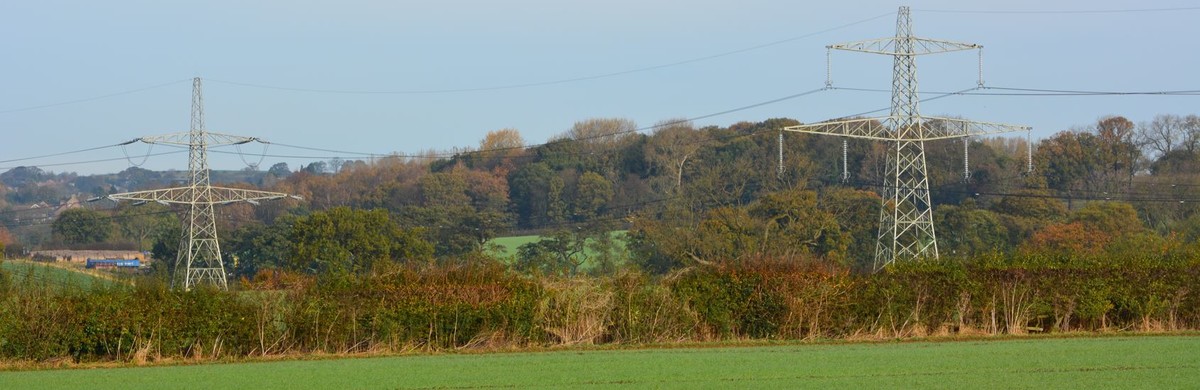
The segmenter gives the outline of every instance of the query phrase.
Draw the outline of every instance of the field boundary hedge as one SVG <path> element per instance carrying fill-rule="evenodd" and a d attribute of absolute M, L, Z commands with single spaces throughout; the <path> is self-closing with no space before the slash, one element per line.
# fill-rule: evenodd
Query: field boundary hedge
<path fill-rule="evenodd" d="M 690 267 L 659 277 L 628 269 L 607 277 L 550 278 L 518 274 L 498 263 L 463 265 L 396 265 L 378 268 L 368 275 L 332 280 L 285 272 L 264 272 L 232 293 L 202 289 L 184 293 L 147 278 L 132 286 L 113 284 L 69 288 L 7 273 L 0 274 L 0 359 L 8 362 L 51 361 L 135 363 L 224 360 L 282 356 L 460 350 L 507 350 L 575 345 L 642 345 L 734 340 L 906 339 L 933 336 L 978 336 L 1043 333 L 1114 332 L 1174 332 L 1200 329 L 1200 262 L 1193 258 L 1065 259 L 993 255 L 967 260 L 921 261 L 899 264 L 877 274 L 855 274 L 845 267 L 814 259 L 760 259 Z"/>

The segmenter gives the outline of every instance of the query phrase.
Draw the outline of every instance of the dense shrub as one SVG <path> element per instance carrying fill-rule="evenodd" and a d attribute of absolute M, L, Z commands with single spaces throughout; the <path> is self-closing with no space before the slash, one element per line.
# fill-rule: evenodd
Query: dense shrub
<path fill-rule="evenodd" d="M 377 267 L 370 273 L 327 284 L 299 272 L 265 271 L 243 283 L 241 291 L 227 292 L 203 289 L 187 292 L 174 291 L 152 278 L 134 284 L 98 284 L 90 288 L 65 286 L 27 275 L 0 275 L 13 286 L 0 289 L 0 359 L 140 362 L 175 359 L 219 359 L 282 354 L 390 352 L 471 348 L 502 348 L 605 343 L 638 344 L 722 339 L 895 338 L 934 335 L 1085 331 L 1168 331 L 1200 328 L 1200 259 L 1195 248 L 1178 245 L 1153 250 L 1142 247 L 1103 256 L 1070 256 L 1062 254 L 981 255 L 970 259 L 898 263 L 876 274 L 855 274 L 846 266 L 820 260 L 761 258 L 693 266 L 658 278 L 629 269 L 601 278 L 530 277 L 481 258 L 467 264 L 396 264 Z"/>
<path fill-rule="evenodd" d="M 626 270 L 604 281 L 604 289 L 612 291 L 612 304 L 611 315 L 608 325 L 607 341 L 616 343 L 637 344 L 677 342 L 693 339 L 700 326 L 698 315 L 683 304 L 672 289 L 668 287 L 669 281 L 661 283 L 655 281 L 643 273 Z"/>

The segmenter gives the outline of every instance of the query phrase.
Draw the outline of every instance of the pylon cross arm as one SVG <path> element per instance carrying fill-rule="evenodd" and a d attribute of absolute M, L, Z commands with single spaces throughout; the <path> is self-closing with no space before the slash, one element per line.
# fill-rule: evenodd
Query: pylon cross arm
<path fill-rule="evenodd" d="M 981 45 L 968 43 L 913 37 L 904 38 L 890 37 L 831 45 L 826 48 L 831 49 L 889 55 L 903 54 L 908 55 L 921 55 L 968 50 L 981 49 Z M 912 43 L 911 52 L 900 44 L 903 38 Z"/>
<path fill-rule="evenodd" d="M 1005 133 L 1030 131 L 1031 127 L 1026 126 L 987 122 L 973 121 L 963 119 L 939 117 L 919 117 L 924 136 L 922 140 L 926 141 L 967 137 L 988 135 Z"/>
<path fill-rule="evenodd" d="M 902 118 L 898 116 L 863 118 L 830 121 L 812 124 L 784 127 L 784 131 L 829 135 L 883 141 L 907 140 L 912 141 L 928 141 L 1014 132 L 1027 131 L 1031 127 L 996 123 L 971 121 L 962 119 L 937 117 L 915 117 L 916 122 L 920 125 L 919 131 L 906 131 L 903 136 L 898 135 L 897 128 Z"/>
<path fill-rule="evenodd" d="M 302 199 L 298 196 L 294 196 L 283 193 L 264 191 L 243 189 L 219 187 L 208 187 L 212 194 L 212 202 L 218 204 L 224 204 L 242 201 L 253 203 L 259 200 L 273 200 L 291 197 L 295 199 Z"/>
<path fill-rule="evenodd" d="M 858 138 L 876 140 L 895 140 L 892 130 L 895 122 L 894 117 L 879 117 L 875 118 L 860 118 L 844 120 L 836 120 L 812 124 L 784 127 L 784 131 L 818 134 L 834 135 L 852 138 Z"/>
<path fill-rule="evenodd" d="M 192 138 L 195 134 L 192 132 L 182 132 L 155 136 L 143 137 L 138 139 L 144 143 L 155 144 L 160 144 L 182 146 L 191 146 L 200 140 L 193 140 Z M 238 145 L 260 140 L 254 137 L 249 137 L 209 132 L 205 131 L 200 136 L 204 138 L 203 141 L 208 147 L 227 145 Z"/>
<path fill-rule="evenodd" d="M 271 200 L 289 197 L 289 195 L 284 193 L 220 187 L 178 187 L 173 188 L 113 194 L 107 196 L 106 198 L 116 201 L 155 202 L 166 204 L 226 204 L 243 201 L 251 203 L 255 203 L 260 200 Z"/>

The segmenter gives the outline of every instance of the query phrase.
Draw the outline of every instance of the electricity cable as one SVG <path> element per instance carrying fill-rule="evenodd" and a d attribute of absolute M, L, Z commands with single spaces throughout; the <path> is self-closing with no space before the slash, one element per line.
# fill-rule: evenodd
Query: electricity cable
<path fill-rule="evenodd" d="M 137 141 L 135 140 L 121 143 L 109 145 L 87 148 L 64 152 L 43 155 L 28 157 L 4 160 L 0 160 L 0 164 L 7 163 L 39 159 L 80 153 L 116 147 L 127 145 Z"/>
<path fill-rule="evenodd" d="M 610 137 L 633 133 L 643 132 L 723 115 L 755 108 L 801 97 L 824 91 L 828 88 L 822 87 L 765 101 L 730 109 L 689 118 L 665 122 L 638 128 L 570 139 L 574 141 L 580 141 Z M 549 145 L 560 141 L 553 141 L 537 144 L 489 149 L 469 152 L 435 153 L 420 155 L 410 155 L 358 152 L 301 146 L 262 140 L 258 140 L 258 142 L 305 150 L 366 156 L 396 157 L 424 159 L 454 157 L 466 154 L 491 153 L 512 150 L 525 150 Z M 268 155 L 268 157 L 285 158 L 313 158 L 310 156 L 294 156 Z"/>
<path fill-rule="evenodd" d="M 1200 7 L 1174 7 L 1172 8 L 1151 8 L 1129 9 L 1087 10 L 965 10 L 943 9 L 913 9 L 913 11 L 933 13 L 981 14 L 1106 14 L 1129 13 L 1166 12 L 1191 11 L 1195 11 L 1200 10 Z"/>
<path fill-rule="evenodd" d="M 113 93 L 92 97 L 39 105 L 10 109 L 4 110 L 0 110 L 0 114 L 4 114 L 20 112 L 41 109 L 80 103 L 88 102 L 140 92 L 164 87 L 192 80 L 188 79 L 177 80 L 165 83 Z"/>
<path fill-rule="evenodd" d="M 663 64 L 621 71 L 585 76 L 554 80 L 515 84 L 465 88 L 413 90 L 361 90 L 323 89 L 268 85 L 242 82 L 211 79 L 205 81 L 245 87 L 309 93 L 344 94 L 379 95 L 443 94 L 518 89 L 569 83 L 573 82 L 593 80 L 643 72 L 705 61 L 783 44 L 861 24 L 894 14 L 894 11 L 845 24 L 789 38 L 706 56 Z"/>
<path fill-rule="evenodd" d="M 1011 93 L 999 92 L 971 92 L 971 90 L 965 90 L 953 92 L 923 91 L 921 93 L 974 96 L 1128 96 L 1147 95 L 1170 96 L 1183 96 L 1200 95 L 1200 90 L 1174 90 L 1152 91 L 1102 91 L 1047 89 L 1017 88 L 985 86 L 973 88 L 984 90 L 1015 91 Z M 891 93 L 891 90 L 870 88 L 844 87 L 830 87 L 830 89 L 863 92 Z"/>
<path fill-rule="evenodd" d="M 40 167 L 65 166 L 87 164 L 95 163 L 126 160 L 126 157 L 122 156 L 122 157 L 111 158 L 82 161 L 59 163 L 39 164 L 33 166 Z M 153 153 L 146 155 L 149 157 L 160 156 L 188 152 L 185 150 L 179 150 L 168 152 Z M 0 170 L 9 170 L 20 166 L 5 166 L 0 168 Z"/>

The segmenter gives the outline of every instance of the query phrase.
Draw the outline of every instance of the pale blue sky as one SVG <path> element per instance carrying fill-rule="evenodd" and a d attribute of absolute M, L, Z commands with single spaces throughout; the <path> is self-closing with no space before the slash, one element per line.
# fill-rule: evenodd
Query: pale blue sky
<path fill-rule="evenodd" d="M 568 130 L 575 121 L 595 117 L 623 117 L 646 127 L 664 119 L 699 116 L 782 97 L 825 85 L 825 45 L 893 35 L 896 1 L 659 1 L 637 0 L 573 1 L 549 0 L 479 1 L 79 1 L 5 1 L 0 7 L 0 123 L 0 161 L 107 145 L 141 136 L 188 130 L 191 77 L 204 77 L 208 129 L 302 146 L 377 153 L 408 153 L 475 145 L 490 129 L 517 128 L 531 144 Z M 989 86 L 1102 90 L 1200 90 L 1199 11 L 1091 13 L 944 13 L 931 10 L 1058 11 L 1196 7 L 1190 1 L 911 1 L 916 36 L 984 44 L 984 78 Z M 1104 115 L 1119 114 L 1140 123 L 1160 113 L 1195 114 L 1198 96 L 1135 97 L 951 97 L 922 105 L 923 113 L 1035 126 L 1035 138 L 1087 124 Z M 722 125 L 784 116 L 811 122 L 887 107 L 887 93 L 830 91 L 698 121 L 700 125 Z M 523 88 L 439 94 L 355 94 L 304 92 L 246 87 L 229 82 L 318 90 L 371 91 L 468 89 L 543 82 L 606 74 L 700 58 L 810 34 L 883 14 L 887 16 L 822 34 L 703 61 L 597 79 Z M 962 90 L 976 84 L 976 56 L 971 52 L 918 58 L 923 91 Z M 889 88 L 890 57 L 835 51 L 833 61 L 833 84 L 844 87 Z M 0 163 L 0 168 L 124 157 L 119 147 L 41 160 Z M 124 161 L 44 167 L 51 171 L 114 172 L 130 166 Z M 151 157 L 145 167 L 185 169 L 185 156 Z M 35 109 L 25 109 L 170 83 L 177 83 L 113 97 Z M 244 166 L 237 156 L 216 156 L 214 169 L 237 169 Z M 333 154 L 273 147 L 268 154 L 325 156 Z M 294 168 L 315 158 L 265 158 L 263 167 L 284 160 Z M 133 145 L 127 151 L 140 156 L 146 147 Z M 260 146 L 246 146 L 246 153 L 262 152 Z"/>

